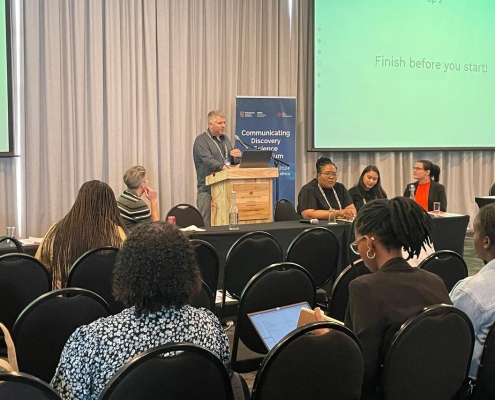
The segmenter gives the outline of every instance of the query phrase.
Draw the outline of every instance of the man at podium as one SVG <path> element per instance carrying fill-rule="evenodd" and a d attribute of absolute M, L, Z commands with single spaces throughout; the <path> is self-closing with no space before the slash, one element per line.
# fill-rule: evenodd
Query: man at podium
<path fill-rule="evenodd" d="M 205 184 L 205 179 L 209 174 L 223 170 L 239 163 L 242 154 L 240 150 L 233 148 L 229 138 L 224 135 L 225 125 L 225 117 L 219 110 L 214 110 L 208 113 L 208 129 L 204 132 L 196 137 L 193 148 L 193 156 L 197 177 L 197 206 L 202 216 L 206 226 L 211 226 L 211 188 Z"/>

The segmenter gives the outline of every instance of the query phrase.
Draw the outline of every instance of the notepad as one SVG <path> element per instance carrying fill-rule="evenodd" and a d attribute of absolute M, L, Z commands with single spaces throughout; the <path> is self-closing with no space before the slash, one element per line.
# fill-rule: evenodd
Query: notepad
<path fill-rule="evenodd" d="M 307 302 L 303 302 L 285 306 L 247 314 L 256 329 L 267 349 L 270 350 L 284 337 L 293 330 L 296 329 L 300 314 L 301 308 L 311 308 Z"/>

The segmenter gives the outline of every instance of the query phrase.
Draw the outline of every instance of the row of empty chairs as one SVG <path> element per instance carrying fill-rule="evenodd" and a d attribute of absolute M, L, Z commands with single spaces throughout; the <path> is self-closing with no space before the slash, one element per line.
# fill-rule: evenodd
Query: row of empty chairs
<path fill-rule="evenodd" d="M 0 319 L 8 329 L 12 329 L 15 321 L 23 309 L 32 301 L 38 297 L 52 290 L 52 280 L 49 272 L 41 262 L 33 257 L 22 253 L 10 253 L 0 257 L 0 305 Z M 110 306 L 113 313 L 120 312 L 124 306 L 115 300 L 111 290 L 113 269 L 118 248 L 104 247 L 88 251 L 76 261 L 70 270 L 68 278 L 67 287 L 81 287 L 95 292 L 104 298 Z"/>
<path fill-rule="evenodd" d="M 292 262 L 300 265 L 306 269 L 312 277 L 318 290 L 335 278 L 338 266 L 340 247 L 338 240 L 333 232 L 324 227 L 314 227 L 306 230 L 298 235 L 291 243 L 285 255 L 278 241 L 269 233 L 258 231 L 248 233 L 237 240 L 230 248 L 226 257 L 223 289 L 222 310 L 225 306 L 226 291 L 236 299 L 240 298 L 241 294 L 249 280 L 266 266 L 284 261 Z M 319 294 L 318 303 L 326 303 L 328 299 L 325 291 L 321 290 Z"/>

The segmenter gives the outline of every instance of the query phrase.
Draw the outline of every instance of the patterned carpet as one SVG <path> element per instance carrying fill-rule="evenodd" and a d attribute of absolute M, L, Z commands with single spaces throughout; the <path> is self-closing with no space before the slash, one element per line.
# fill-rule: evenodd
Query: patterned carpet
<path fill-rule="evenodd" d="M 468 271 L 470 276 L 476 274 L 484 265 L 483 261 L 478 258 L 472 242 L 473 232 L 467 232 L 465 240 L 464 249 L 464 258 L 468 266 Z M 246 381 L 251 391 L 256 376 L 256 372 L 250 372 L 241 374 Z M 250 352 L 243 346 L 241 346 L 239 355 L 241 359 L 248 355 Z M 227 331 L 232 348 L 233 335 L 234 333 L 234 326 Z"/>

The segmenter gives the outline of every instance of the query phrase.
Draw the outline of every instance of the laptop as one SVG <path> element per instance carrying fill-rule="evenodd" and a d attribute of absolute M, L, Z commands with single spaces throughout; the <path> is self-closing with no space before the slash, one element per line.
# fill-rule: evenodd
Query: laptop
<path fill-rule="evenodd" d="M 239 167 L 242 168 L 268 168 L 272 154 L 272 151 L 267 150 L 251 151 L 246 150 L 242 154 L 242 156 Z"/>
<path fill-rule="evenodd" d="M 302 307 L 312 309 L 307 302 L 303 302 L 248 314 L 248 316 L 260 336 L 268 351 L 269 351 L 285 336 L 292 331 L 297 328 L 297 324 L 299 319 Z"/>

